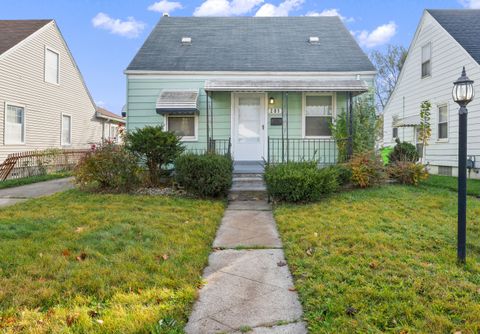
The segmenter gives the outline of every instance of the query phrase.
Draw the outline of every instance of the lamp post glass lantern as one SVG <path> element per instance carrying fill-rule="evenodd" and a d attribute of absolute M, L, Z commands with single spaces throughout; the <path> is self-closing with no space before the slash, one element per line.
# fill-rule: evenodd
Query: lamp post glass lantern
<path fill-rule="evenodd" d="M 454 83 L 452 94 L 453 100 L 460 106 L 459 113 L 459 135 L 458 158 L 458 220 L 457 253 L 457 257 L 460 262 L 465 262 L 466 256 L 466 182 L 467 148 L 467 117 L 468 111 L 466 107 L 473 99 L 474 97 L 473 81 L 468 78 L 466 74 L 465 68 L 464 66 L 461 75 Z"/>

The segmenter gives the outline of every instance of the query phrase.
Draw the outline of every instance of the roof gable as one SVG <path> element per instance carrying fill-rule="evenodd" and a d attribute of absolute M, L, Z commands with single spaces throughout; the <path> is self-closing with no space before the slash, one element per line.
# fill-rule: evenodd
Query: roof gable
<path fill-rule="evenodd" d="M 47 24 L 53 21 L 49 19 L 50 20 L 0 20 L 0 55 L 2 54 L 16 45 Z"/>
<path fill-rule="evenodd" d="M 429 9 L 427 10 L 442 27 L 467 51 L 476 62 L 480 64 L 480 10 L 459 9 L 455 10 L 435 10 Z"/>
<path fill-rule="evenodd" d="M 375 71 L 374 67 L 338 17 L 163 17 L 154 29 L 142 47 L 128 67 L 126 71 L 249 71 L 282 72 L 318 72 Z M 309 37 L 319 37 L 319 43 L 309 43 Z M 181 43 L 182 37 L 191 37 L 191 43 Z"/>

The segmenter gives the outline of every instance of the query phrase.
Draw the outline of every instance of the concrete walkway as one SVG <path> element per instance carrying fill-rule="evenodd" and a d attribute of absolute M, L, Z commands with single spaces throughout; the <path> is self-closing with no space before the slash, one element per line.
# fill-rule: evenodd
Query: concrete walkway
<path fill-rule="evenodd" d="M 270 205 L 263 201 L 234 201 L 228 206 L 214 242 L 214 251 L 209 258 L 209 266 L 205 269 L 203 277 L 206 282 L 195 305 L 185 330 L 187 334 L 234 333 L 277 334 L 303 334 L 307 332 L 302 316 L 302 309 L 293 286 L 292 278 L 286 263 Z"/>
<path fill-rule="evenodd" d="M 70 189 L 74 187 L 72 183 L 73 178 L 69 178 L 57 179 L 48 181 L 40 182 L 22 186 L 3 189 L 0 189 L 0 207 L 3 207 L 15 204 L 30 199 L 49 195 Z"/>

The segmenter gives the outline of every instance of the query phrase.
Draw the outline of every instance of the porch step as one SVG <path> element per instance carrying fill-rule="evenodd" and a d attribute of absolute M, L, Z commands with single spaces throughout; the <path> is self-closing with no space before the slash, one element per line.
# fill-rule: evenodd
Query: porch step
<path fill-rule="evenodd" d="M 263 180 L 263 175 L 259 174 L 251 173 L 247 173 L 245 174 L 234 174 L 232 186 L 229 197 L 230 200 L 238 200 L 242 201 L 253 200 L 263 200 L 267 199 L 267 195 L 266 188 L 265 184 Z"/>

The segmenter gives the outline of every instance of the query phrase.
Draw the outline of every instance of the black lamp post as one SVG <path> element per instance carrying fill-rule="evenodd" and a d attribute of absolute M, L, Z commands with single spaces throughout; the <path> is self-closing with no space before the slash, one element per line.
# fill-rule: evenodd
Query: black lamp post
<path fill-rule="evenodd" d="M 454 84 L 452 93 L 453 99 L 460 106 L 459 113 L 459 137 L 458 160 L 458 228 L 457 251 L 457 257 L 459 262 L 464 263 L 466 258 L 466 186 L 467 145 L 467 116 L 468 112 L 466 107 L 474 98 L 473 81 L 469 79 L 466 75 L 465 67 L 463 67 L 462 74 Z"/>

